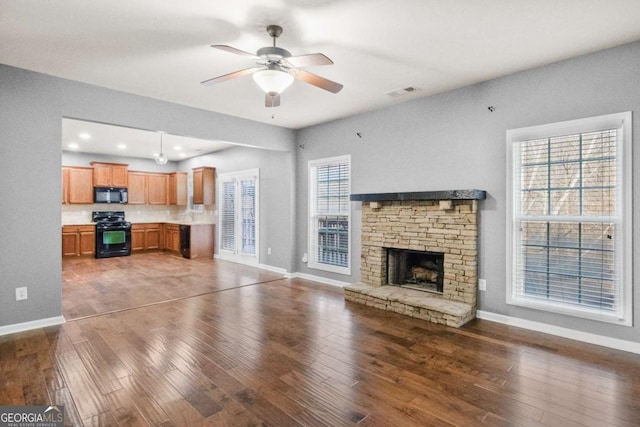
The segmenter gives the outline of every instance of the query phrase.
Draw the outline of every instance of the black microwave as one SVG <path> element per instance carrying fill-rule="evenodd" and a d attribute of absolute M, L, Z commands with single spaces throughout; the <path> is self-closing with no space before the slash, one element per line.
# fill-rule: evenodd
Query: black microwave
<path fill-rule="evenodd" d="M 94 203 L 113 203 L 126 204 L 128 201 L 128 195 L 127 188 L 119 187 L 94 187 Z"/>

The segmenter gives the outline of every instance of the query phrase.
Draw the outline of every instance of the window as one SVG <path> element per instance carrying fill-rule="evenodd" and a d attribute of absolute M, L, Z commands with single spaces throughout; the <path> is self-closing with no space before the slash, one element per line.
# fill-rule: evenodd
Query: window
<path fill-rule="evenodd" d="M 309 162 L 310 207 L 309 230 L 309 256 L 308 267 L 350 275 L 350 156 L 333 158 L 313 161 Z"/>
<path fill-rule="evenodd" d="M 244 263 L 253 264 L 258 263 L 257 243 L 258 235 L 257 231 L 258 219 L 258 170 L 245 171 L 221 175 L 219 179 L 220 185 L 219 236 L 220 257 L 226 259 Z"/>
<path fill-rule="evenodd" d="M 508 246 L 507 303 L 630 326 L 631 319 L 631 112 L 507 131 L 509 168 L 508 191 Z"/>

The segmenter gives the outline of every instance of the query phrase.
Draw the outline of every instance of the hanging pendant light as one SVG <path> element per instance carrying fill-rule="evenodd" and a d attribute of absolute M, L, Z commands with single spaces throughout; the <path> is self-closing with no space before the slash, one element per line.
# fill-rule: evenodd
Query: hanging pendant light
<path fill-rule="evenodd" d="M 163 137 L 163 132 L 160 132 L 160 154 L 155 157 L 155 160 L 156 164 L 160 165 L 164 165 L 167 163 L 168 159 L 163 153 L 163 140 L 162 135 Z"/>

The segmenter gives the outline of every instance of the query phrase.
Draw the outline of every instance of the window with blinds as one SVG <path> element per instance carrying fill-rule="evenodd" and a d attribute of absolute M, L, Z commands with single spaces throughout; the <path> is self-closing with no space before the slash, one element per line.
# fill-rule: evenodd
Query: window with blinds
<path fill-rule="evenodd" d="M 218 227 L 219 245 L 218 257 L 229 260 L 249 264 L 256 264 L 258 260 L 258 243 L 259 235 L 258 228 L 259 207 L 258 203 L 259 197 L 259 169 L 250 170 L 221 174 L 218 178 L 220 193 L 220 203 Z"/>
<path fill-rule="evenodd" d="M 511 243 L 508 284 L 508 303 L 623 324 L 630 324 L 631 283 L 630 240 L 630 167 L 624 159 L 630 157 L 630 114 L 622 114 L 517 130 L 508 132 L 511 174 L 509 237 Z"/>
<path fill-rule="evenodd" d="M 310 245 L 308 267 L 315 268 L 346 274 L 350 274 L 350 156 L 345 156 L 334 158 L 309 162 L 310 208 L 309 228 L 310 232 L 309 241 Z"/>

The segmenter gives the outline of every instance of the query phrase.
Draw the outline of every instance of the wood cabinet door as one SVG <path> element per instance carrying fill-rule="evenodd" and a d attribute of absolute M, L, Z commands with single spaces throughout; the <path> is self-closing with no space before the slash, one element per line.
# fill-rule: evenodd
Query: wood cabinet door
<path fill-rule="evenodd" d="M 62 170 L 62 202 L 63 204 L 68 203 L 68 182 L 69 172 L 67 167 L 63 167 Z"/>
<path fill-rule="evenodd" d="M 95 255 L 95 239 L 96 235 L 95 231 L 95 227 L 91 226 L 86 227 L 82 227 L 79 232 L 79 255 Z"/>
<path fill-rule="evenodd" d="M 168 189 L 168 197 L 170 205 L 186 206 L 188 201 L 187 191 L 188 192 L 187 176 L 187 172 L 177 172 L 169 174 Z"/>
<path fill-rule="evenodd" d="M 145 250 L 152 250 L 160 248 L 160 238 L 161 234 L 160 229 L 160 224 L 147 224 L 145 231 Z"/>
<path fill-rule="evenodd" d="M 93 175 L 93 180 L 94 186 L 117 187 L 127 187 L 128 179 L 128 165 L 126 164 L 111 163 L 91 162 L 94 174 Z"/>
<path fill-rule="evenodd" d="M 213 205 L 215 202 L 215 168 L 208 167 L 193 168 L 193 203 L 196 204 Z"/>
<path fill-rule="evenodd" d="M 93 204 L 93 168 L 79 168 L 73 167 L 71 168 L 67 168 L 67 203 L 74 204 Z"/>
<path fill-rule="evenodd" d="M 93 163 L 93 186 L 111 187 L 111 169 L 110 165 L 106 164 L 97 163 Z"/>
<path fill-rule="evenodd" d="M 129 171 L 128 174 L 128 204 L 147 204 L 147 174 L 144 172 Z"/>
<path fill-rule="evenodd" d="M 145 228 L 143 224 L 132 224 L 131 229 L 131 251 L 141 251 L 145 249 Z"/>
<path fill-rule="evenodd" d="M 77 228 L 63 227 L 62 234 L 62 256 L 64 257 L 75 256 L 79 255 L 80 242 L 79 244 L 79 236 Z"/>
<path fill-rule="evenodd" d="M 128 187 L 128 175 L 127 173 L 128 169 L 128 165 L 111 165 L 112 170 L 111 174 L 111 178 L 112 186 L 117 187 Z"/>
<path fill-rule="evenodd" d="M 167 193 L 168 185 L 168 176 L 165 174 L 147 174 L 147 195 L 148 203 L 154 205 L 167 205 L 168 203 Z"/>
<path fill-rule="evenodd" d="M 203 204 L 204 200 L 203 193 L 203 169 L 193 169 L 193 204 Z"/>

